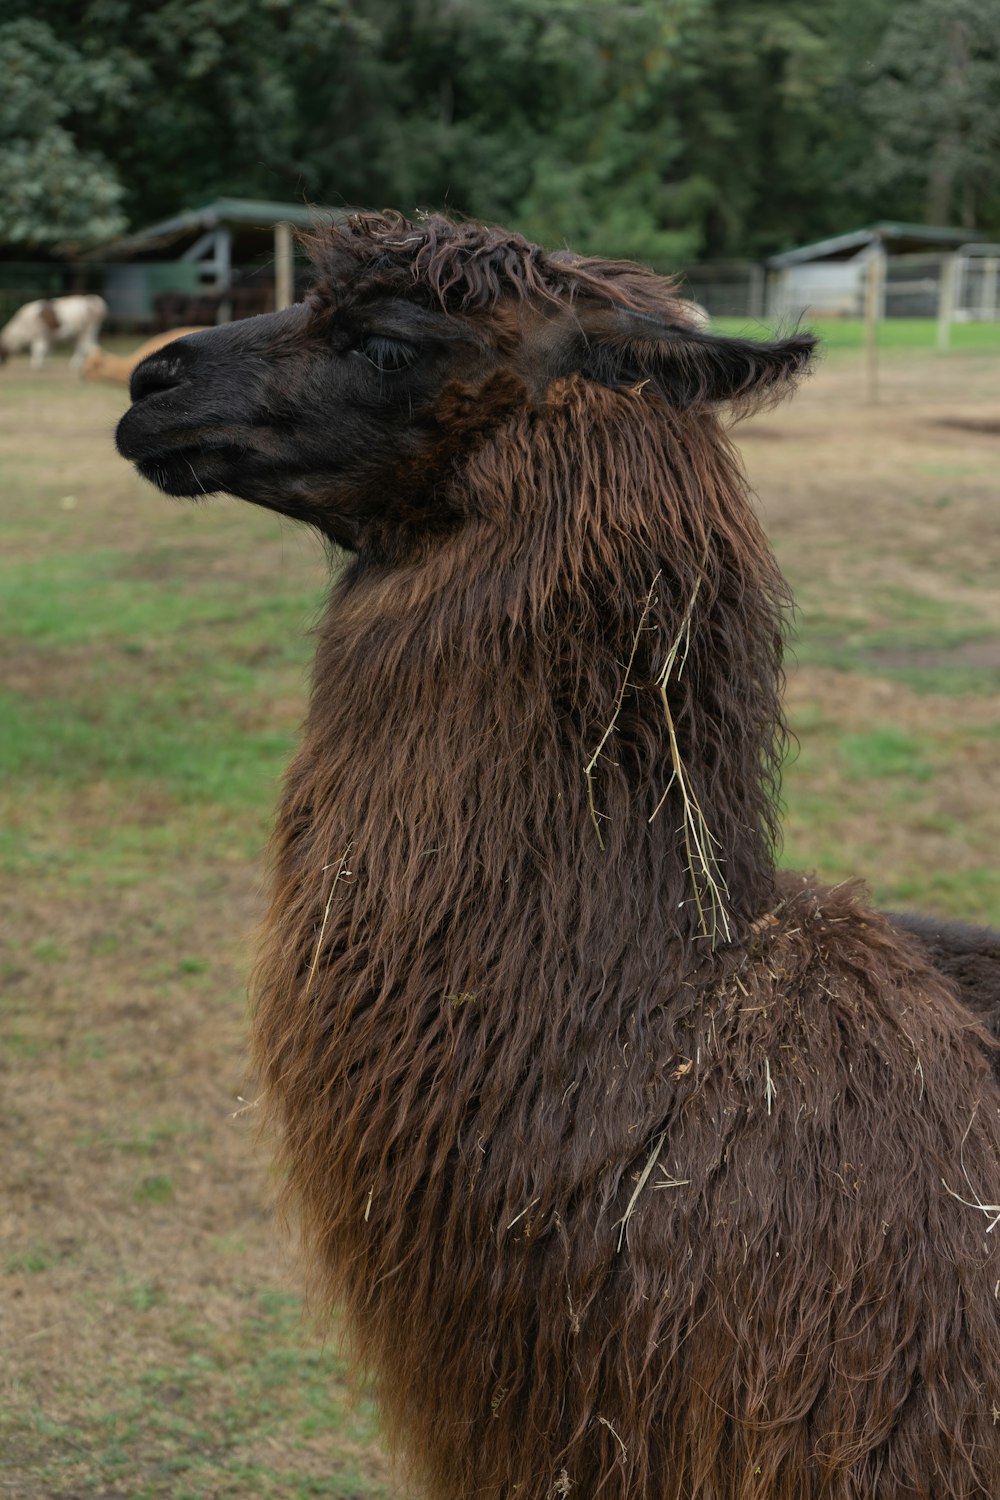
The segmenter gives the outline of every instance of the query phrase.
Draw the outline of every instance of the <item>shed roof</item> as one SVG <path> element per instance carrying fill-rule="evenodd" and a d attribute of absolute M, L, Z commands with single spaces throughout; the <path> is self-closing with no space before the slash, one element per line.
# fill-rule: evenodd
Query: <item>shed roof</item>
<path fill-rule="evenodd" d="M 285 222 L 303 228 L 309 228 L 324 220 L 342 217 L 346 211 L 299 203 L 290 203 L 222 197 L 197 208 L 189 209 L 92 250 L 84 258 L 94 260 L 130 259 L 177 246 L 181 242 L 211 230 L 226 227 L 234 230 L 270 232 L 277 223 Z"/>
<path fill-rule="evenodd" d="M 889 252 L 899 253 L 929 249 L 957 248 L 970 240 L 969 229 L 910 224 L 891 221 L 881 221 L 864 228 L 834 236 L 770 256 L 767 261 L 768 266 L 777 269 L 821 259 L 848 259 L 871 243 L 882 243 Z"/>

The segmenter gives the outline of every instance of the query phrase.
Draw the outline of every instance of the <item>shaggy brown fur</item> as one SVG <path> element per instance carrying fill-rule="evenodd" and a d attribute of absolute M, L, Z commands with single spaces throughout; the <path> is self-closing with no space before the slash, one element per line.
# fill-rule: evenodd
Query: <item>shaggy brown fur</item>
<path fill-rule="evenodd" d="M 911 913 L 888 913 L 892 926 L 917 938 L 922 951 L 929 955 L 937 972 L 944 975 L 956 985 L 962 1002 L 976 1017 L 994 1039 L 1000 1038 L 1000 931 Z M 1000 1044 L 990 1052 L 994 1070 L 1000 1080 Z"/>
<path fill-rule="evenodd" d="M 232 332 L 186 339 L 176 363 L 141 366 L 118 443 L 168 488 L 180 487 L 190 421 L 225 422 L 225 455 L 202 424 L 202 479 L 308 518 L 357 549 L 319 631 L 311 710 L 278 815 L 272 901 L 256 982 L 253 1048 L 319 1294 L 344 1310 L 359 1361 L 372 1370 L 389 1434 L 435 1500 L 967 1500 L 1000 1494 L 1000 1267 L 994 1227 L 1000 1196 L 1000 1099 L 972 1020 L 926 961 L 853 889 L 778 888 L 773 859 L 784 588 L 712 401 L 754 396 L 800 369 L 810 341 L 745 347 L 685 328 L 670 285 L 635 269 L 549 256 L 495 230 L 367 216 L 332 231 L 317 249 L 323 274 L 312 311 L 253 333 L 252 382 L 270 361 L 301 407 L 358 311 L 384 327 L 388 298 L 416 304 L 454 337 L 432 395 L 411 393 L 405 440 L 384 408 L 385 449 L 363 466 L 344 431 L 377 401 L 355 374 L 326 418 L 339 461 L 326 478 L 297 470 L 283 507 L 267 470 L 286 439 L 227 419 L 218 392 L 237 379 Z M 490 352 L 488 372 L 453 376 L 471 341 Z M 587 331 L 574 359 L 564 353 L 574 323 Z"/>

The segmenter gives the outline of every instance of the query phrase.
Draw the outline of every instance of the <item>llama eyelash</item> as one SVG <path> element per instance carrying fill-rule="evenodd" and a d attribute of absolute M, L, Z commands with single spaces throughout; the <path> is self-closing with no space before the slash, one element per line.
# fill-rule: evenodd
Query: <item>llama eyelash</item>
<path fill-rule="evenodd" d="M 404 342 L 376 335 L 368 335 L 360 339 L 354 351 L 382 373 L 396 373 L 410 367 L 417 361 L 417 351 L 413 346 Z"/>

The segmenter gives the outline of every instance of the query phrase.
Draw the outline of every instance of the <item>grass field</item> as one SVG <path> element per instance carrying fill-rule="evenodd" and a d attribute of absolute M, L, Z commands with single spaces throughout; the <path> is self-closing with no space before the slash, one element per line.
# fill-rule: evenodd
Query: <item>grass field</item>
<path fill-rule="evenodd" d="M 1000 322 L 956 323 L 951 326 L 948 350 L 937 350 L 937 323 L 929 319 L 891 318 L 879 323 L 877 341 L 880 351 L 887 353 L 912 352 L 949 357 L 951 353 L 1000 353 Z M 865 325 L 862 319 L 828 318 L 814 324 L 828 352 L 859 351 L 865 347 Z M 713 319 L 713 328 L 719 331 L 769 333 L 773 325 L 746 319 Z"/>
<path fill-rule="evenodd" d="M 39 376 L 18 365 L 0 374 L 0 582 L 4 659 L 0 691 L 0 1062 L 5 1109 L 0 1124 L 0 1495 L 15 1500 L 204 1500 L 208 1497 L 369 1500 L 395 1493 L 364 1392 L 351 1392 L 334 1340 L 323 1342 L 301 1312 L 292 1260 L 268 1207 L 272 1190 L 243 1095 L 244 994 L 253 927 L 260 910 L 260 858 L 279 776 L 302 713 L 311 626 L 323 593 L 324 559 L 310 537 L 236 502 L 172 503 L 140 483 L 114 455 L 110 435 L 126 398 L 119 388 L 75 384 L 61 361 Z M 881 404 L 864 405 L 860 359 L 847 348 L 833 353 L 794 403 L 746 424 L 738 433 L 767 525 L 800 601 L 788 703 L 799 749 L 786 774 L 786 861 L 834 880 L 863 873 L 880 901 L 1000 923 L 1000 482 L 1000 340 L 993 347 L 923 355 L 910 346 L 885 353 Z"/>

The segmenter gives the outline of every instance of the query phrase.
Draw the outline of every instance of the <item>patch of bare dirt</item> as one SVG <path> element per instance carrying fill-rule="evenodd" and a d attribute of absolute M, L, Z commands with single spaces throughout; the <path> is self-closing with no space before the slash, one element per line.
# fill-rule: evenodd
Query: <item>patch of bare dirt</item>
<path fill-rule="evenodd" d="M 873 666 L 892 670 L 909 667 L 914 668 L 965 666 L 993 669 L 1000 668 L 1000 636 L 988 639 L 969 641 L 941 651 L 915 649 L 909 650 L 872 650 L 867 655 L 868 662 Z"/>
<path fill-rule="evenodd" d="M 966 432 L 987 435 L 1000 435 L 1000 419 L 976 419 L 960 417 L 943 417 L 937 419 L 937 425 L 941 427 L 956 429 Z"/>

